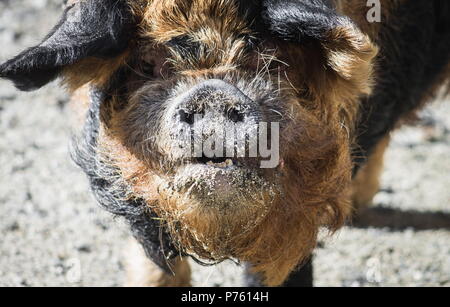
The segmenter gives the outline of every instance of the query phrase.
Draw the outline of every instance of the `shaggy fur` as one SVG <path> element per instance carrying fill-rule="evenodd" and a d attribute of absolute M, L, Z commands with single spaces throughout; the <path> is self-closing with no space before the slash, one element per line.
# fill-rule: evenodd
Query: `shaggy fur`
<path fill-rule="evenodd" d="M 91 92 L 85 127 L 74 143 L 74 159 L 90 178 L 92 189 L 100 204 L 107 210 L 126 219 L 146 254 L 158 266 L 153 279 L 138 278 L 154 285 L 187 284 L 189 270 L 178 262 L 176 256 L 190 256 L 201 263 L 213 264 L 229 258 L 248 263 L 252 286 L 257 281 L 270 286 L 283 284 L 294 269 L 309 259 L 320 229 L 338 230 L 351 213 L 351 195 L 362 195 L 371 188 L 357 182 L 374 182 L 384 146 L 379 141 L 405 117 L 421 105 L 440 81 L 445 81 L 450 52 L 450 26 L 445 17 L 450 11 L 450 5 L 440 0 L 397 0 L 383 5 L 383 24 L 368 24 L 363 17 L 366 8 L 354 1 L 234 0 L 87 0 L 81 2 L 82 23 L 71 20 L 76 4 L 67 9 L 61 22 L 42 43 L 0 66 L 0 76 L 13 80 L 20 89 L 31 90 L 40 87 L 61 74 L 69 89 L 80 97 L 89 87 Z M 275 169 L 257 169 L 254 164 L 260 159 L 236 159 L 241 168 L 230 174 L 216 168 L 197 168 L 205 159 L 188 159 L 180 155 L 181 113 L 185 121 L 191 112 L 210 112 L 225 122 L 232 112 L 241 124 L 260 121 L 280 123 L 280 164 Z M 237 101 L 218 90 L 203 92 L 195 102 L 180 104 L 178 99 L 195 87 L 211 79 L 233 85 L 246 99 Z M 359 175 L 358 169 L 373 152 L 375 157 Z M 231 192 L 221 193 L 221 182 L 226 182 Z M 204 124 L 212 130 L 218 123 L 214 119 Z M 358 176 L 352 192 L 352 172 Z M 170 271 L 181 278 L 170 278 Z M 302 280 L 294 275 L 289 280 Z"/>

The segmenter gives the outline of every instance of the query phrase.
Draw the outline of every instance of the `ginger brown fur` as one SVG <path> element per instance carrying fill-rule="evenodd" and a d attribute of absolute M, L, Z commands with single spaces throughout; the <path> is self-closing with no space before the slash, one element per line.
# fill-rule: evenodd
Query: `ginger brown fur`
<path fill-rule="evenodd" d="M 276 169 L 280 190 L 271 190 L 251 199 L 241 198 L 241 209 L 228 211 L 217 208 L 204 210 L 196 201 L 181 193 L 165 190 L 162 186 L 171 179 L 158 166 L 159 162 L 127 144 L 129 126 L 123 125 L 133 108 L 133 103 L 123 110 L 111 113 L 107 127 L 103 127 L 100 140 L 101 150 L 114 165 L 119 168 L 124 179 L 130 184 L 133 194 L 145 199 L 150 207 L 158 213 L 180 250 L 205 260 L 219 261 L 229 258 L 235 258 L 252 263 L 252 271 L 262 274 L 265 285 L 280 285 L 292 270 L 307 257 L 315 246 L 319 227 L 326 227 L 333 231 L 342 226 L 350 211 L 350 192 L 351 174 L 350 147 L 354 122 L 357 114 L 359 96 L 370 94 L 371 82 L 371 62 L 377 51 L 366 36 L 354 28 L 339 28 L 329 33 L 326 40 L 319 45 L 303 48 L 287 45 L 277 52 L 277 60 L 290 64 L 279 78 L 279 95 L 285 98 L 287 104 L 285 116 L 288 120 L 281 134 L 281 165 Z M 251 31 L 237 15 L 237 9 L 227 1 L 202 1 L 198 0 L 189 5 L 182 1 L 151 1 L 134 9 L 142 14 L 141 36 L 156 44 L 169 41 L 173 37 L 194 32 L 193 38 L 215 48 L 215 53 L 204 54 L 200 59 L 171 57 L 178 71 L 195 80 L 207 76 L 218 77 L 218 66 L 228 74 L 244 74 L 241 67 L 248 59 L 243 50 L 243 40 L 233 37 L 235 32 L 246 33 Z M 94 82 L 101 83 L 103 76 L 111 74 L 105 71 L 97 78 L 90 76 Z M 75 88 L 81 82 L 71 77 L 66 80 Z M 327 66 L 325 70 L 317 70 L 317 66 Z M 83 76 L 83 72 L 75 71 L 77 76 Z M 271 72 L 264 77 L 275 78 Z M 101 65 L 106 68 L 112 65 Z"/>
<path fill-rule="evenodd" d="M 373 153 L 369 156 L 367 163 L 359 170 L 352 183 L 352 200 L 355 212 L 369 205 L 377 192 L 378 192 L 380 184 L 380 177 L 383 167 L 384 154 L 389 144 L 390 136 L 386 136 L 377 146 Z"/>

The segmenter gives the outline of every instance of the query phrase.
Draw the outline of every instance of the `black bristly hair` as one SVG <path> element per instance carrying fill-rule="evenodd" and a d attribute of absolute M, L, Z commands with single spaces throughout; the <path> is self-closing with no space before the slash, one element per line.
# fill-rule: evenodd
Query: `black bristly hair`
<path fill-rule="evenodd" d="M 262 4 L 263 8 L 262 15 L 263 22 L 270 32 L 282 39 L 290 42 L 301 43 L 312 40 L 322 40 L 328 32 L 340 26 L 347 26 L 353 24 L 348 18 L 338 14 L 328 0 L 306 0 L 302 1 L 292 0 L 262 0 Z"/>
<path fill-rule="evenodd" d="M 446 0 L 415 0 L 406 1 L 391 13 L 389 24 L 383 24 L 378 43 L 381 48 L 381 54 L 377 67 L 377 81 L 372 95 L 362 100 L 361 105 L 361 116 L 357 133 L 357 147 L 354 154 L 355 172 L 362 166 L 380 140 L 395 127 L 400 119 L 420 107 L 433 84 L 438 81 L 439 76 L 450 61 L 450 2 Z"/>
<path fill-rule="evenodd" d="M 132 17 L 126 0 L 116 0 L 106 1 L 88 0 L 72 5 L 66 9 L 59 23 L 41 43 L 23 52 L 0 66 L 0 77 L 8 79 L 14 82 L 15 86 L 21 90 L 28 91 L 38 89 L 56 78 L 65 66 L 74 64 L 86 57 L 92 57 L 107 58 L 116 56 L 124 51 L 132 34 Z"/>
<path fill-rule="evenodd" d="M 103 90 L 96 88 L 91 88 L 90 99 L 90 105 L 88 113 L 82 133 L 78 136 L 73 138 L 72 142 L 71 155 L 73 160 L 85 173 L 89 179 L 91 190 L 100 206 L 104 209 L 116 216 L 123 217 L 130 227 L 133 235 L 136 239 L 143 247 L 145 252 L 150 259 L 161 268 L 170 274 L 171 270 L 168 264 L 170 260 L 180 254 L 172 243 L 170 238 L 164 229 L 155 213 L 151 211 L 146 203 L 144 199 L 129 199 L 128 194 L 129 187 L 120 178 L 120 172 L 115 168 L 104 162 L 99 156 L 97 150 L 100 125 L 100 111 L 101 107 L 110 96 Z"/>

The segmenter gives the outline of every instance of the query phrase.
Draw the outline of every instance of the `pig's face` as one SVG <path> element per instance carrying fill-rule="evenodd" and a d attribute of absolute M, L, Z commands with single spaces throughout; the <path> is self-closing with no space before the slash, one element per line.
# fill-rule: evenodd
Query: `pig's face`
<path fill-rule="evenodd" d="M 112 50 L 104 50 L 108 40 L 102 40 L 103 46 L 83 49 L 84 55 L 63 65 L 65 78 L 71 88 L 77 88 L 87 82 L 101 89 L 108 95 L 101 107 L 102 124 L 98 142 L 98 154 L 102 162 L 116 168 L 129 190 L 126 195 L 144 199 L 148 207 L 159 215 L 179 250 L 199 258 L 215 261 L 233 258 L 252 262 L 255 270 L 263 274 L 268 284 L 279 284 L 297 263 L 307 256 L 314 245 L 319 227 L 328 226 L 333 229 L 342 223 L 347 213 L 348 189 L 351 178 L 350 148 L 358 96 L 369 93 L 370 62 L 375 53 L 374 48 L 349 20 L 339 16 L 321 1 L 310 1 L 306 4 L 290 1 L 161 0 L 157 1 L 118 1 L 115 7 L 87 2 L 90 10 L 96 9 L 113 18 L 114 26 L 107 27 L 104 32 L 114 31 Z M 3 74 L 24 88 L 33 68 L 28 67 L 14 78 L 14 68 L 11 63 L 3 68 Z M 42 83 L 34 80 L 30 87 Z M 47 75 L 53 72 L 45 66 Z M 114 15 L 109 11 L 119 9 Z M 50 37 L 48 44 L 56 41 Z M 88 29 L 89 25 L 77 26 Z"/>

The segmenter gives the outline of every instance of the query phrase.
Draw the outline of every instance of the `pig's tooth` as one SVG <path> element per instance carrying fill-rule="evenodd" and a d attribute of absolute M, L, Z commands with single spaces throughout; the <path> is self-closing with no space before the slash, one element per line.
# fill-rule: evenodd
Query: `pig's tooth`
<path fill-rule="evenodd" d="M 233 161 L 231 159 L 227 159 L 225 162 L 227 166 L 232 166 L 233 165 Z"/>
<path fill-rule="evenodd" d="M 220 162 L 222 163 L 218 163 L 217 166 L 223 168 L 227 167 L 226 166 L 226 163 L 224 162 Z"/>

